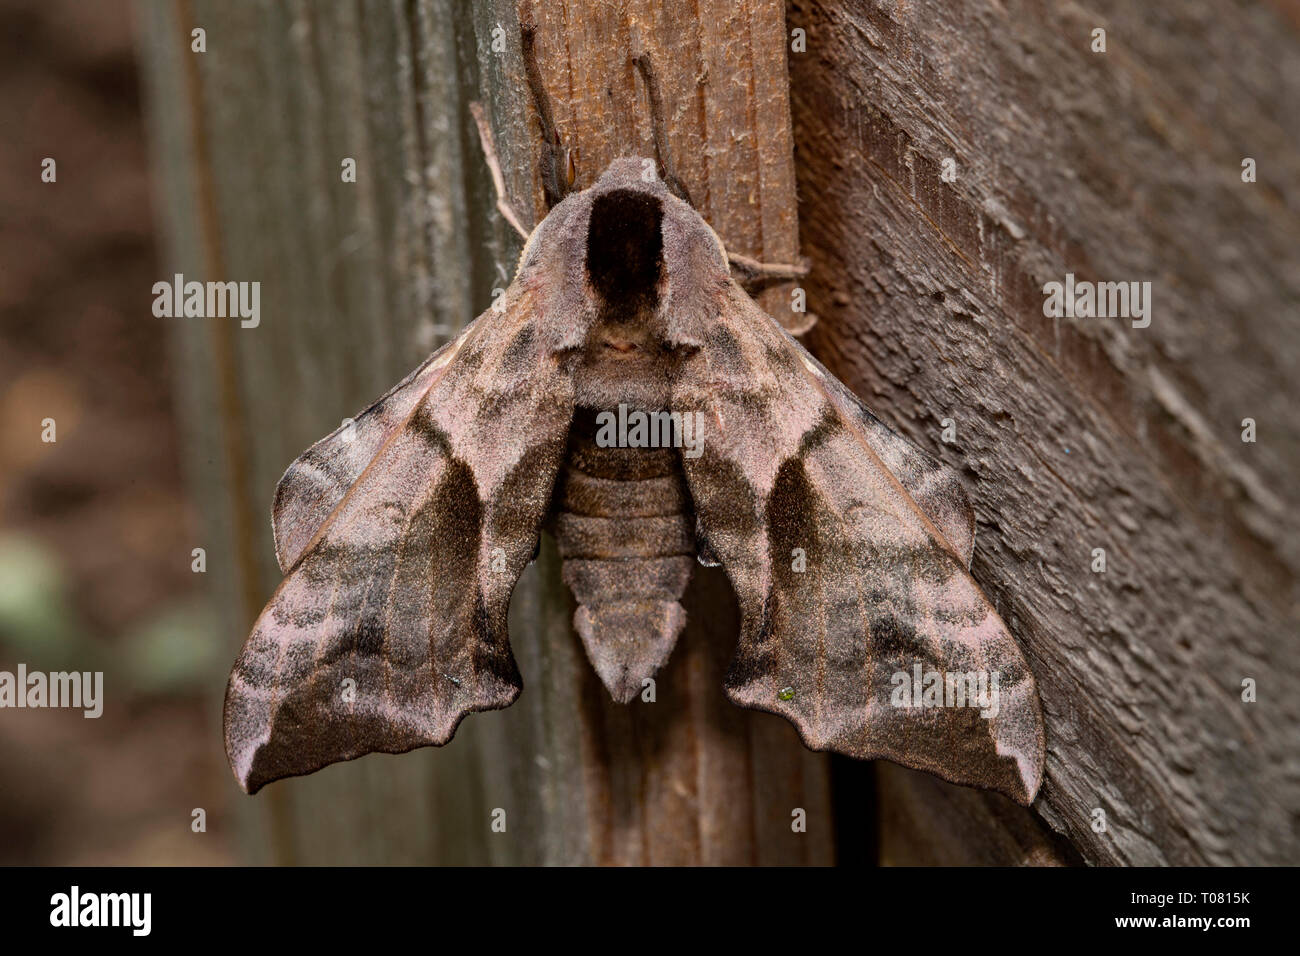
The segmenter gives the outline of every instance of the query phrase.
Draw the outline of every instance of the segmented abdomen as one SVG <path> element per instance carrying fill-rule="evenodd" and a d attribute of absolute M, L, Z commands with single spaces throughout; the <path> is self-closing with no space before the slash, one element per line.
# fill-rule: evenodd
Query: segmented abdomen
<path fill-rule="evenodd" d="M 679 602 L 688 582 L 695 553 L 691 505 L 676 449 L 600 448 L 595 444 L 593 428 L 576 424 L 571 434 L 568 454 L 557 484 L 555 534 L 563 564 L 563 577 L 580 605 L 573 621 L 594 667 L 615 699 L 625 703 L 641 692 L 644 682 L 666 661 L 685 622 L 685 613 Z"/>

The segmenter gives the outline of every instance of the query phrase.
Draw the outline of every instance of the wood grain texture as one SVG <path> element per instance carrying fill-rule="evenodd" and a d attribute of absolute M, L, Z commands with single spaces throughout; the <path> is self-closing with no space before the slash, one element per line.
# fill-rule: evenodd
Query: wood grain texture
<path fill-rule="evenodd" d="M 893 767 L 881 768 L 882 844 L 888 862 L 1006 862 L 1049 857 L 1058 836 L 1095 864 L 1252 864 L 1300 862 L 1297 611 L 1300 421 L 1294 413 L 1300 354 L 1295 305 L 1300 297 L 1300 134 L 1292 105 L 1300 94 L 1295 8 L 1284 4 L 974 2 L 824 3 L 799 0 L 788 7 L 788 26 L 807 29 L 807 53 L 791 55 L 791 90 L 810 304 L 821 317 L 810 350 L 892 424 L 964 474 L 979 520 L 973 571 L 1027 654 L 1041 691 L 1048 736 L 1047 780 L 1033 811 L 1021 811 L 995 796 L 965 794 Z M 1071 272 L 1087 280 L 1150 280 L 1154 302 L 1151 327 L 1137 330 L 1121 319 L 1045 319 L 1042 286 Z M 1090 52 L 1091 29 L 1107 29 L 1108 53 Z M 1259 163 L 1259 183 L 1240 181 L 1246 155 Z M 1258 680 L 1259 702 L 1242 703 L 1241 681 Z M 1240 441 L 1245 417 L 1258 421 L 1259 443 Z M 1091 573 L 1092 549 L 1106 549 L 1108 572 Z M 939 440 L 944 417 L 957 424 L 956 442 Z M 943 159 L 956 159 L 956 181 L 940 179 Z M 1097 808 L 1107 816 L 1105 833 L 1091 827 Z"/>
<path fill-rule="evenodd" d="M 218 260 L 228 279 L 261 281 L 262 322 L 257 329 L 176 324 L 195 485 L 207 520 L 209 564 L 233 650 L 277 580 L 267 511 L 279 474 L 298 453 L 395 384 L 505 286 L 519 247 L 496 213 L 467 103 L 481 98 L 492 120 L 506 180 L 515 207 L 538 218 L 537 133 L 519 54 L 519 16 L 513 2 L 465 4 L 431 0 L 329 4 L 268 0 L 237 5 L 185 0 L 139 5 L 162 209 L 174 271 L 205 280 Z M 367 758 L 273 786 L 243 807 L 248 852 L 254 860 L 301 863 L 823 863 L 831 860 L 832 826 L 825 756 L 807 753 L 785 721 L 732 707 L 720 686 L 739 629 L 731 594 L 720 572 L 696 573 L 685 600 L 690 623 L 659 683 L 657 704 L 615 705 L 592 670 L 570 625 L 574 609 L 559 577 L 559 558 L 548 539 L 514 595 L 509 625 L 525 691 L 508 711 L 470 717 L 447 748 Z M 615 154 L 649 152 L 649 121 L 626 39 L 635 20 L 658 66 L 665 98 L 684 114 L 671 122 L 677 158 L 707 201 L 707 217 L 734 248 L 758 258 L 788 262 L 798 252 L 780 4 L 731 4 L 706 18 L 692 4 L 547 4 L 537 33 L 560 131 L 580 149 L 581 174 L 589 183 Z M 226 336 L 232 359 L 225 368 L 215 364 L 209 334 Z M 207 29 L 207 53 L 191 54 L 186 41 L 193 26 Z M 257 535 L 251 557 L 236 548 L 240 521 Z M 231 457 L 221 429 L 241 436 L 244 464 Z M 357 183 L 340 182 L 342 158 L 357 159 Z M 807 810 L 808 833 L 791 832 L 792 809 Z M 256 601 L 238 599 L 240 574 L 255 583 Z M 496 808 L 507 810 L 507 832 L 489 829 Z M 495 28 L 505 31 L 505 51 L 491 49 Z"/>

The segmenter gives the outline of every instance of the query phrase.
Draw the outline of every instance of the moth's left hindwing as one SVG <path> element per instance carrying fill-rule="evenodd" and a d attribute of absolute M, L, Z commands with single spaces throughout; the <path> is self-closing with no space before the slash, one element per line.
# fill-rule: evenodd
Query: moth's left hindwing
<path fill-rule="evenodd" d="M 1044 736 L 1035 682 L 1012 637 L 967 571 L 974 536 L 971 512 L 956 477 L 887 429 L 739 289 L 731 285 L 715 320 L 701 325 L 704 342 L 684 364 L 673 393 L 673 411 L 703 413 L 703 455 L 681 458 L 704 537 L 730 578 L 742 611 L 742 632 L 725 689 L 734 703 L 787 716 L 809 747 L 866 759 L 882 757 L 962 783 L 996 789 L 1027 805 L 1038 791 L 1044 762 Z M 979 679 L 993 706 L 952 705 L 958 691 L 979 690 Z M 940 693 L 913 693 L 935 681 Z"/>
<path fill-rule="evenodd" d="M 513 585 L 533 555 L 573 415 L 572 381 L 543 350 L 535 324 L 535 294 L 516 286 L 507 294 L 504 314 L 489 311 L 357 420 L 347 441 L 342 429 L 316 445 L 291 466 L 276 493 L 276 550 L 284 567 L 292 568 L 255 624 L 231 675 L 225 702 L 225 747 L 236 776 L 250 794 L 271 781 L 372 752 L 396 753 L 447 742 L 466 713 L 509 706 L 522 686 L 509 644 L 506 617 Z"/>
<path fill-rule="evenodd" d="M 448 363 L 464 342 L 466 333 L 443 345 L 400 383 L 358 415 L 312 446 L 288 467 L 277 486 L 272 509 L 272 528 L 277 559 L 282 572 L 287 573 L 297 561 L 312 538 L 382 447 L 406 421 L 417 403 L 446 371 Z"/>

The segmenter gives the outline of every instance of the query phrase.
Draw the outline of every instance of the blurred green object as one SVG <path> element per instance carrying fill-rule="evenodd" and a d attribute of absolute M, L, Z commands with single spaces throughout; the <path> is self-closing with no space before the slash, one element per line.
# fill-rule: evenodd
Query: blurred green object
<path fill-rule="evenodd" d="M 207 688 L 214 680 L 223 685 L 229 662 L 219 639 L 216 615 L 205 601 L 196 599 L 169 603 L 145 619 L 124 636 L 123 655 L 132 684 L 138 691 L 149 694 L 177 693 Z"/>
<path fill-rule="evenodd" d="M 37 666 L 56 668 L 71 664 L 81 646 L 81 634 L 73 613 L 65 570 L 56 552 L 35 538 L 19 534 L 0 535 L 0 643 L 7 656 Z"/>
<path fill-rule="evenodd" d="M 74 612 L 68 575 L 57 553 L 34 537 L 17 534 L 0 535 L 0 659 L 11 663 L 21 661 L 38 670 L 103 670 L 109 648 L 90 643 Z M 224 659 L 215 616 L 205 601 L 194 599 L 171 602 L 136 623 L 122 636 L 113 671 L 125 674 L 134 690 L 147 694 L 185 692 L 209 686 L 214 679 L 222 683 L 229 662 Z"/>

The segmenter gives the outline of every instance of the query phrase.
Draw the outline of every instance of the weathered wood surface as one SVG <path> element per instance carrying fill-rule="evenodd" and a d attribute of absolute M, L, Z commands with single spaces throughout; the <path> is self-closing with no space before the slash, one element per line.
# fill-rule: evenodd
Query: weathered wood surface
<path fill-rule="evenodd" d="M 527 219 L 541 217 L 537 131 L 519 53 L 519 15 L 512 1 L 468 5 L 441 0 L 347 4 L 181 0 L 138 5 L 163 211 L 174 270 L 191 278 L 261 280 L 262 324 L 176 323 L 194 486 L 208 520 L 208 561 L 233 655 L 277 579 L 267 520 L 271 493 L 283 469 L 302 449 L 373 399 L 488 303 L 512 273 L 519 244 L 497 215 L 467 103 L 480 98 L 492 121 L 512 201 Z M 255 860 L 302 863 L 818 863 L 831 861 L 832 822 L 825 756 L 808 753 L 781 718 L 737 710 L 722 697 L 721 675 L 736 640 L 735 608 L 723 577 L 698 573 L 686 600 L 692 623 L 658 682 L 658 702 L 618 706 L 609 701 L 570 628 L 571 607 L 550 542 L 515 594 L 510 631 L 526 689 L 513 708 L 466 719 L 449 745 L 396 757 L 377 755 L 275 785 L 245 803 L 247 848 Z M 579 185 L 588 185 L 615 154 L 651 154 L 648 112 L 628 51 L 632 29 L 656 62 L 671 117 L 673 154 L 713 226 L 738 252 L 788 262 L 798 251 L 781 5 L 757 0 L 703 11 L 684 3 L 538 5 L 538 52 L 563 137 L 579 150 Z M 189 52 L 193 27 L 206 29 L 207 53 Z M 357 160 L 357 183 L 340 182 L 343 157 Z M 808 833 L 791 832 L 792 809 L 808 811 Z M 494 808 L 507 810 L 506 834 L 489 829 Z M 498 26 L 505 50 L 491 48 Z"/>
<path fill-rule="evenodd" d="M 1300 418 L 1295 413 L 1300 357 L 1300 166 L 1298 20 L 1290 4 L 969 2 L 799 3 L 789 5 L 787 26 L 807 30 L 807 52 L 791 54 L 791 93 L 810 304 L 822 319 L 809 338 L 812 350 L 887 420 L 964 473 L 979 522 L 974 573 L 1026 651 L 1042 692 L 1049 749 L 1046 782 L 1032 812 L 890 766 L 880 766 L 881 854 L 887 862 L 1039 862 L 1071 856 L 1051 850 L 1061 836 L 1088 862 L 1103 864 L 1300 863 L 1297 614 Z M 1087 280 L 1151 280 L 1154 308 L 1149 329 L 1119 319 L 1045 319 L 1042 286 L 1071 272 Z M 1242 158 L 1257 159 L 1259 182 L 1242 183 Z M 1242 678 L 1258 680 L 1258 703 L 1242 702 Z M 1107 53 L 1089 49 L 1094 27 L 1107 29 Z M 1242 419 L 1258 422 L 1258 443 L 1241 442 Z M 1094 547 L 1107 551 L 1107 573 L 1090 571 Z M 944 417 L 957 423 L 956 442 L 939 440 Z M 956 181 L 941 180 L 943 159 L 956 159 Z M 1097 809 L 1105 811 L 1105 833 L 1091 827 Z"/>

